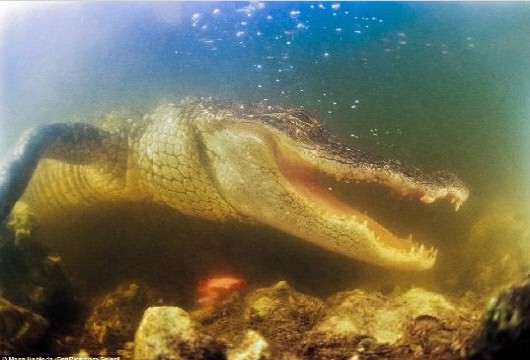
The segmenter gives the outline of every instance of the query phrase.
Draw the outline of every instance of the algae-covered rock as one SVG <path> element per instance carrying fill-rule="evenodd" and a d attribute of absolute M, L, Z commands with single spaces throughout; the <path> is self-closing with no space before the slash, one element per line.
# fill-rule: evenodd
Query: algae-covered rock
<path fill-rule="evenodd" d="M 467 255 L 467 263 L 462 264 L 463 268 L 461 272 L 462 280 L 462 286 L 487 294 L 501 286 L 509 285 L 516 279 L 520 278 L 529 270 L 530 258 L 530 227 L 528 223 L 528 215 L 517 210 L 518 206 L 510 203 L 504 200 L 494 200 L 483 207 L 484 211 L 470 229 L 468 240 L 463 250 Z"/>
<path fill-rule="evenodd" d="M 244 318 L 245 306 L 244 300 L 239 293 L 234 293 L 228 298 L 218 303 L 213 304 L 212 306 L 202 307 L 196 310 L 191 313 L 192 318 L 199 323 L 206 333 L 223 342 L 231 344 L 240 342 L 247 328 L 247 325 Z"/>
<path fill-rule="evenodd" d="M 275 342 L 276 345 L 282 350 L 292 350 L 298 347 L 303 334 L 311 328 L 317 320 L 322 310 L 323 302 L 317 298 L 299 293 L 288 285 L 286 281 L 281 281 L 271 287 L 259 289 L 248 295 L 246 299 L 245 319 L 249 328 L 254 329 L 263 334 L 265 338 Z"/>
<path fill-rule="evenodd" d="M 236 348 L 228 350 L 228 360 L 266 360 L 271 359 L 270 345 L 268 343 L 259 333 L 253 330 L 248 330 L 245 335 L 242 341 Z"/>
<path fill-rule="evenodd" d="M 375 354 L 379 356 L 392 354 L 392 358 L 415 359 L 427 359 L 435 353 L 457 356 L 463 348 L 464 336 L 470 330 L 460 331 L 458 327 L 466 323 L 461 319 L 468 317 L 472 322 L 472 314 L 466 310 L 459 307 L 441 295 L 420 289 L 412 289 L 402 295 L 391 298 L 375 293 L 370 293 L 360 290 L 337 294 L 328 301 L 324 317 L 307 335 L 304 340 L 305 347 L 303 353 L 306 359 L 346 359 L 350 357 L 367 358 Z"/>
<path fill-rule="evenodd" d="M 528 359 L 530 356 L 530 278 L 527 278 L 523 283 L 501 291 L 497 296 L 491 299 L 485 314 L 479 337 L 473 347 L 473 355 L 468 358 L 472 360 L 521 359 Z"/>
<path fill-rule="evenodd" d="M 0 228 L 0 291 L 5 298 L 16 304 L 32 310 L 46 317 L 55 327 L 72 321 L 78 315 L 78 307 L 71 282 L 64 273 L 60 257 L 53 255 L 47 247 L 35 241 L 33 237 L 35 222 L 27 207 L 22 203 L 18 203 L 9 220 L 8 226 Z"/>
<path fill-rule="evenodd" d="M 130 283 L 119 287 L 111 293 L 106 295 L 97 302 L 93 308 L 85 324 L 85 333 L 81 345 L 84 350 L 91 354 L 115 354 L 120 350 L 126 348 L 126 343 L 133 341 L 136 330 L 140 322 L 143 312 L 151 305 L 155 304 L 155 296 L 151 290 L 143 286 L 134 283 Z"/>
<path fill-rule="evenodd" d="M 16 354 L 17 351 L 22 351 L 26 353 L 46 340 L 46 331 L 48 330 L 49 324 L 47 320 L 32 311 L 13 304 L 0 296 L 0 354 Z"/>
<path fill-rule="evenodd" d="M 361 290 L 355 290 L 351 292 L 339 294 L 330 301 L 331 308 L 327 312 L 327 316 L 315 327 L 314 331 L 343 336 L 357 335 L 370 337 L 379 343 L 385 343 L 394 344 L 405 336 L 406 328 L 414 320 L 421 317 L 429 317 L 439 319 L 449 319 L 459 315 L 459 309 L 441 295 L 415 288 L 393 299 L 374 293 L 367 293 Z"/>
<path fill-rule="evenodd" d="M 246 354 L 249 358 L 294 359 L 316 360 L 339 359 L 378 359 L 383 358 L 407 360 L 412 359 L 452 359 L 465 355 L 470 346 L 478 318 L 477 313 L 443 295 L 417 288 L 392 296 L 359 290 L 336 294 L 325 302 L 297 292 L 283 281 L 271 287 L 259 289 L 247 295 L 243 303 L 239 297 L 215 307 L 194 313 L 210 335 L 227 343 L 229 359 Z M 223 328 L 232 335 L 223 337 Z"/>
<path fill-rule="evenodd" d="M 387 299 L 380 294 L 374 294 L 365 292 L 361 290 L 355 290 L 350 292 L 339 293 L 328 302 L 329 307 L 326 312 L 327 315 L 315 326 L 314 331 L 330 334 L 344 336 L 349 336 L 358 334 L 370 336 L 374 333 L 373 325 L 376 312 L 386 307 L 387 303 Z"/>
<path fill-rule="evenodd" d="M 196 359 L 211 360 L 222 360 L 226 359 L 225 350 L 225 346 L 212 338 L 203 334 L 198 330 L 197 325 L 191 318 L 189 314 L 178 307 L 161 306 L 159 307 L 151 307 L 146 310 L 139 325 L 135 338 L 134 358 L 138 360 L 160 359 L 173 360 L 192 360 Z"/>

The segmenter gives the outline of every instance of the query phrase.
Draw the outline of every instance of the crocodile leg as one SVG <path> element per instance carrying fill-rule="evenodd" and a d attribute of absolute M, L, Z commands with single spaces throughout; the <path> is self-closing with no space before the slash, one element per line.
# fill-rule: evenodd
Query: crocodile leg
<path fill-rule="evenodd" d="M 100 152 L 94 150 L 102 145 L 105 138 L 109 136 L 107 132 L 90 124 L 72 123 L 51 123 L 37 126 L 26 133 L 20 140 L 14 149 L 3 161 L 0 165 L 0 223 L 4 222 L 15 204 L 23 194 L 41 158 L 55 159 L 70 163 L 85 164 L 98 160 Z"/>

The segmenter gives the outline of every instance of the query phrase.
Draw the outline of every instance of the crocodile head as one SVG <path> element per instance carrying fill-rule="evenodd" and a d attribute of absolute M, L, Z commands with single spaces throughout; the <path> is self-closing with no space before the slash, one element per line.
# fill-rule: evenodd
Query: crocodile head
<path fill-rule="evenodd" d="M 453 203 L 456 209 L 468 198 L 468 189 L 457 177 L 447 172 L 426 173 L 416 167 L 404 165 L 397 161 L 383 159 L 356 148 L 343 144 L 317 120 L 302 109 L 290 109 L 261 105 L 246 106 L 221 104 L 212 100 L 199 103 L 203 110 L 213 121 L 208 121 L 210 129 L 200 132 L 212 175 L 221 195 L 240 216 L 279 229 L 327 249 L 352 258 L 386 267 L 404 270 L 422 270 L 430 268 L 434 264 L 437 252 L 434 248 L 427 248 L 409 238 L 400 238 L 351 204 L 338 198 L 318 181 L 323 177 L 332 177 L 335 181 L 348 182 L 353 186 L 360 182 L 376 183 L 409 198 L 414 198 L 423 203 L 431 203 L 443 199 Z"/>

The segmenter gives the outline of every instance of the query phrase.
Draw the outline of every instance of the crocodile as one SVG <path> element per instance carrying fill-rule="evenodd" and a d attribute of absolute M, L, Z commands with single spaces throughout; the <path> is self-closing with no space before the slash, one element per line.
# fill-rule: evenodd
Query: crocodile
<path fill-rule="evenodd" d="M 346 145 L 303 107 L 274 106 L 263 103 L 245 105 L 208 98 L 197 98 L 159 105 L 150 114 L 125 116 L 109 115 L 108 120 L 97 123 L 70 122 L 41 124 L 26 132 L 12 152 L 0 166 L 0 221 L 5 222 L 17 201 L 28 203 L 36 214 L 58 214 L 72 206 L 97 206 L 103 202 L 148 200 L 168 206 L 183 214 L 216 221 L 237 221 L 261 224 L 272 227 L 323 248 L 357 260 L 400 270 L 425 270 L 432 267 L 438 254 L 436 249 L 396 235 L 355 206 L 340 199 L 321 185 L 320 178 L 327 177 L 342 183 L 374 183 L 402 196 L 428 204 L 443 199 L 452 203 L 456 209 L 468 198 L 469 190 L 458 177 L 447 171 L 427 172 L 396 160 L 389 160 L 353 146 Z"/>

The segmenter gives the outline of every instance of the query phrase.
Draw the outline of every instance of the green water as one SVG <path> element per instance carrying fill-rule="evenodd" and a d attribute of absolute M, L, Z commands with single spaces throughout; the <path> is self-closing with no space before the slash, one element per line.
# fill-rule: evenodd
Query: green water
<path fill-rule="evenodd" d="M 85 4 L 34 9 L 15 19 L 3 28 L 0 58 L 1 83 L 0 152 L 12 147 L 22 130 L 37 122 L 76 117 L 84 118 L 121 106 L 148 110 L 157 102 L 187 95 L 210 95 L 238 101 L 261 101 L 306 107 L 346 142 L 432 170 L 447 169 L 458 175 L 470 188 L 470 198 L 457 214 L 444 205 L 407 209 L 401 205 L 388 205 L 386 217 L 408 224 L 440 249 L 438 264 L 431 273 L 401 275 L 318 252 L 317 248 L 298 248 L 294 239 L 263 229 L 223 225 L 222 232 L 213 224 L 206 237 L 195 226 L 187 226 L 186 238 L 212 241 L 227 263 L 231 253 L 240 260 L 251 253 L 252 264 L 232 265 L 248 271 L 257 279 L 286 278 L 308 289 L 320 289 L 321 293 L 384 279 L 380 287 L 390 287 L 403 276 L 406 284 L 417 282 L 430 286 L 459 291 L 475 284 L 492 286 L 520 276 L 530 264 L 530 3 L 341 3 L 335 12 L 329 2 L 319 11 L 319 3 L 265 3 L 262 8 L 248 3 Z M 236 250 L 227 238 L 242 244 L 247 237 L 261 239 L 249 248 Z M 182 225 L 170 231 L 182 231 Z"/>

